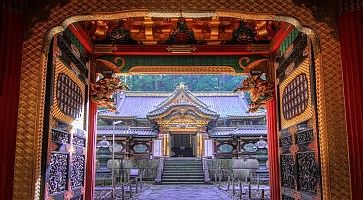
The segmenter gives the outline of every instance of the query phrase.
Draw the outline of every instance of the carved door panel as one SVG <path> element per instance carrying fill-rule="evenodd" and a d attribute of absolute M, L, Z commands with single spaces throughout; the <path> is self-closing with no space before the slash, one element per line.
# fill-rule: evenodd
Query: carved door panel
<path fill-rule="evenodd" d="M 295 30 L 288 36 L 291 42 L 286 50 L 277 63 L 277 89 L 279 129 L 279 141 L 280 179 L 282 199 L 321 199 L 321 190 L 318 135 L 316 97 L 314 67 L 314 57 L 310 41 L 306 35 L 299 33 Z"/>
<path fill-rule="evenodd" d="M 42 192 L 45 199 L 84 199 L 84 185 L 86 169 L 86 154 L 87 134 L 86 127 L 88 94 L 86 80 L 88 76 L 88 61 L 84 51 L 74 37 L 72 37 L 71 33 L 66 31 L 63 35 L 58 35 L 53 38 L 48 60 L 47 84 L 46 91 L 45 109 L 43 151 L 42 167 L 44 168 L 42 175 Z"/>

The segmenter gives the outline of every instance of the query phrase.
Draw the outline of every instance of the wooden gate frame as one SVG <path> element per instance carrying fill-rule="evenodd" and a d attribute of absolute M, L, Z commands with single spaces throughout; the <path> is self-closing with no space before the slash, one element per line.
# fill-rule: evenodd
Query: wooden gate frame
<path fill-rule="evenodd" d="M 231 1 L 223 0 L 216 2 L 205 0 L 194 0 L 186 2 L 182 0 L 156 1 L 113 1 L 103 0 L 97 1 L 73 0 L 66 4 L 53 8 L 46 19 L 35 24 L 32 28 L 32 33 L 29 39 L 23 42 L 23 51 L 17 139 L 13 199 L 40 199 L 40 171 L 42 131 L 44 110 L 46 63 L 50 41 L 53 36 L 62 31 L 71 23 L 84 20 L 113 19 L 141 16 L 178 16 L 181 9 L 194 11 L 189 13 L 182 13 L 186 17 L 202 15 L 221 16 L 226 16 L 244 19 L 251 19 L 284 21 L 292 24 L 301 31 L 306 33 L 312 40 L 315 54 L 318 113 L 318 125 L 320 133 L 320 144 L 322 187 L 324 199 L 351 199 L 349 164 L 343 90 L 342 69 L 339 40 L 333 37 L 331 33 L 336 31 L 327 24 L 316 20 L 307 7 L 296 5 L 291 1 L 281 0 L 259 0 L 250 2 L 242 0 Z M 145 8 L 149 10 L 129 10 L 136 8 Z M 161 8 L 167 12 L 158 12 Z M 219 7 L 225 9 L 218 11 Z M 214 10 L 209 12 L 204 10 Z"/>

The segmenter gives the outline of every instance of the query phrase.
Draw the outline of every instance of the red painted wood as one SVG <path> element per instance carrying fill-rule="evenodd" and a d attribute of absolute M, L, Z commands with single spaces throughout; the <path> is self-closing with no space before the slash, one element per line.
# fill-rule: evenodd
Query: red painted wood
<path fill-rule="evenodd" d="M 279 168 L 278 145 L 277 122 L 276 102 L 274 97 L 274 99 L 270 100 L 266 103 L 267 115 L 267 124 L 268 138 L 267 136 L 268 144 L 268 155 L 269 169 L 270 191 L 270 196 L 271 200 L 279 200 L 280 198 L 280 193 Z"/>
<path fill-rule="evenodd" d="M 93 53 L 93 47 L 92 49 L 91 44 L 89 40 L 89 39 L 84 37 L 84 33 L 83 35 L 82 32 L 81 33 L 79 29 L 78 31 L 74 25 L 69 25 L 68 29 L 69 29 L 80 42 L 87 52 L 88 53 Z M 81 30 L 83 31 L 82 28 Z"/>
<path fill-rule="evenodd" d="M 5 9 L 3 6 L 0 10 L 0 165 L 0 199 L 3 200 L 12 199 L 13 187 L 14 171 L 15 153 L 16 145 L 17 123 L 19 98 L 22 52 L 23 30 L 24 27 L 22 14 L 16 13 Z"/>
<path fill-rule="evenodd" d="M 85 199 L 89 200 L 93 200 L 94 199 L 95 179 L 95 175 L 96 167 L 95 163 L 96 155 L 96 141 L 97 119 L 97 104 L 94 102 L 90 101 L 89 108 L 89 115 L 88 134 L 87 155 L 86 174 L 85 195 Z"/>
<path fill-rule="evenodd" d="M 352 195 L 352 199 L 360 199 L 363 195 L 363 145 L 363 119 L 363 71 L 363 10 L 358 11 L 353 11 L 345 12 L 339 17 L 338 21 L 340 38 L 342 62 L 344 87 L 345 104 L 347 129 L 349 149 Z"/>
<path fill-rule="evenodd" d="M 282 30 L 281 30 L 277 33 L 275 37 L 276 39 L 270 51 L 271 53 L 275 53 L 278 50 L 285 39 L 290 33 L 292 30 L 293 32 L 294 26 L 290 25 L 288 29 L 284 31 Z"/>

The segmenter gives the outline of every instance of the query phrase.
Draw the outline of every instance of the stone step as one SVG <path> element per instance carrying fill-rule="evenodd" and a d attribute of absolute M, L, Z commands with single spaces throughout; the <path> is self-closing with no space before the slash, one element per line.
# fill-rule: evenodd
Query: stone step
<path fill-rule="evenodd" d="M 174 165 L 178 166 L 193 165 L 201 165 L 201 163 L 165 163 L 165 165 Z"/>
<path fill-rule="evenodd" d="M 192 171 L 194 172 L 199 171 L 203 171 L 203 169 L 201 168 L 164 168 L 164 172 L 169 171 L 179 171 L 185 173 L 183 172 Z"/>
<path fill-rule="evenodd" d="M 167 166 L 169 167 L 164 167 L 164 170 L 169 170 L 170 169 L 171 170 L 176 169 L 180 170 L 178 169 L 183 170 L 195 170 L 193 169 L 197 170 L 201 170 L 204 168 L 200 167 L 179 167 Z"/>
<path fill-rule="evenodd" d="M 186 182 L 195 181 L 197 182 L 204 181 L 204 178 L 188 178 L 172 179 L 168 179 L 170 178 L 166 179 L 162 178 L 162 182 L 165 181 L 176 182 L 180 181 L 181 182 L 188 181 Z"/>
<path fill-rule="evenodd" d="M 162 175 L 161 184 L 204 184 L 204 176 L 202 164 L 201 160 L 197 160 L 194 158 L 179 158 L 175 159 L 165 160 L 164 170 Z"/>
<path fill-rule="evenodd" d="M 167 160 L 164 162 L 169 163 L 173 163 L 171 162 L 176 163 L 200 163 L 203 161 L 199 160 Z"/>
<path fill-rule="evenodd" d="M 169 167 L 176 167 L 180 168 L 189 167 L 193 168 L 194 167 L 198 168 L 202 168 L 202 165 L 164 165 L 164 168 Z"/>
<path fill-rule="evenodd" d="M 204 176 L 204 174 L 202 173 L 197 172 L 195 173 L 164 173 L 163 176 Z"/>
<path fill-rule="evenodd" d="M 176 176 L 171 177 L 167 176 L 163 176 L 162 179 L 163 181 L 174 180 L 204 180 L 204 177 L 202 176 L 195 176 L 191 177 L 183 176 L 178 176 L 174 177 Z"/>
<path fill-rule="evenodd" d="M 173 170 L 164 170 L 164 173 L 170 173 L 174 174 L 176 173 L 183 174 L 187 174 L 191 173 L 194 174 L 198 173 L 200 174 L 204 174 L 203 171 L 204 170 L 198 169 L 192 169 L 194 170 L 190 169 L 186 170 L 175 169 Z"/>
<path fill-rule="evenodd" d="M 202 184 L 206 184 L 203 182 L 163 182 L 159 184 L 164 185 L 177 185 L 188 184 L 190 185 L 195 184 L 199 184 L 197 185 Z"/>
<path fill-rule="evenodd" d="M 183 174 L 184 173 L 192 172 L 193 173 L 203 173 L 203 170 L 201 169 L 169 169 L 165 170 L 164 168 L 164 173 L 171 172 L 178 172 Z"/>
<path fill-rule="evenodd" d="M 203 164 L 200 163 L 165 163 L 164 166 L 199 166 Z"/>

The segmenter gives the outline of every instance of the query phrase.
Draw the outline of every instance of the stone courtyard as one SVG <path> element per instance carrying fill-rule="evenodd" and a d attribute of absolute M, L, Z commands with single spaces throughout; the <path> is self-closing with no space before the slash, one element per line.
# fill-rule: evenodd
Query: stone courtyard
<path fill-rule="evenodd" d="M 227 200 L 232 199 L 218 189 L 216 186 L 212 185 L 155 185 L 138 197 L 139 200 L 187 200 L 191 199 L 196 200 Z"/>

